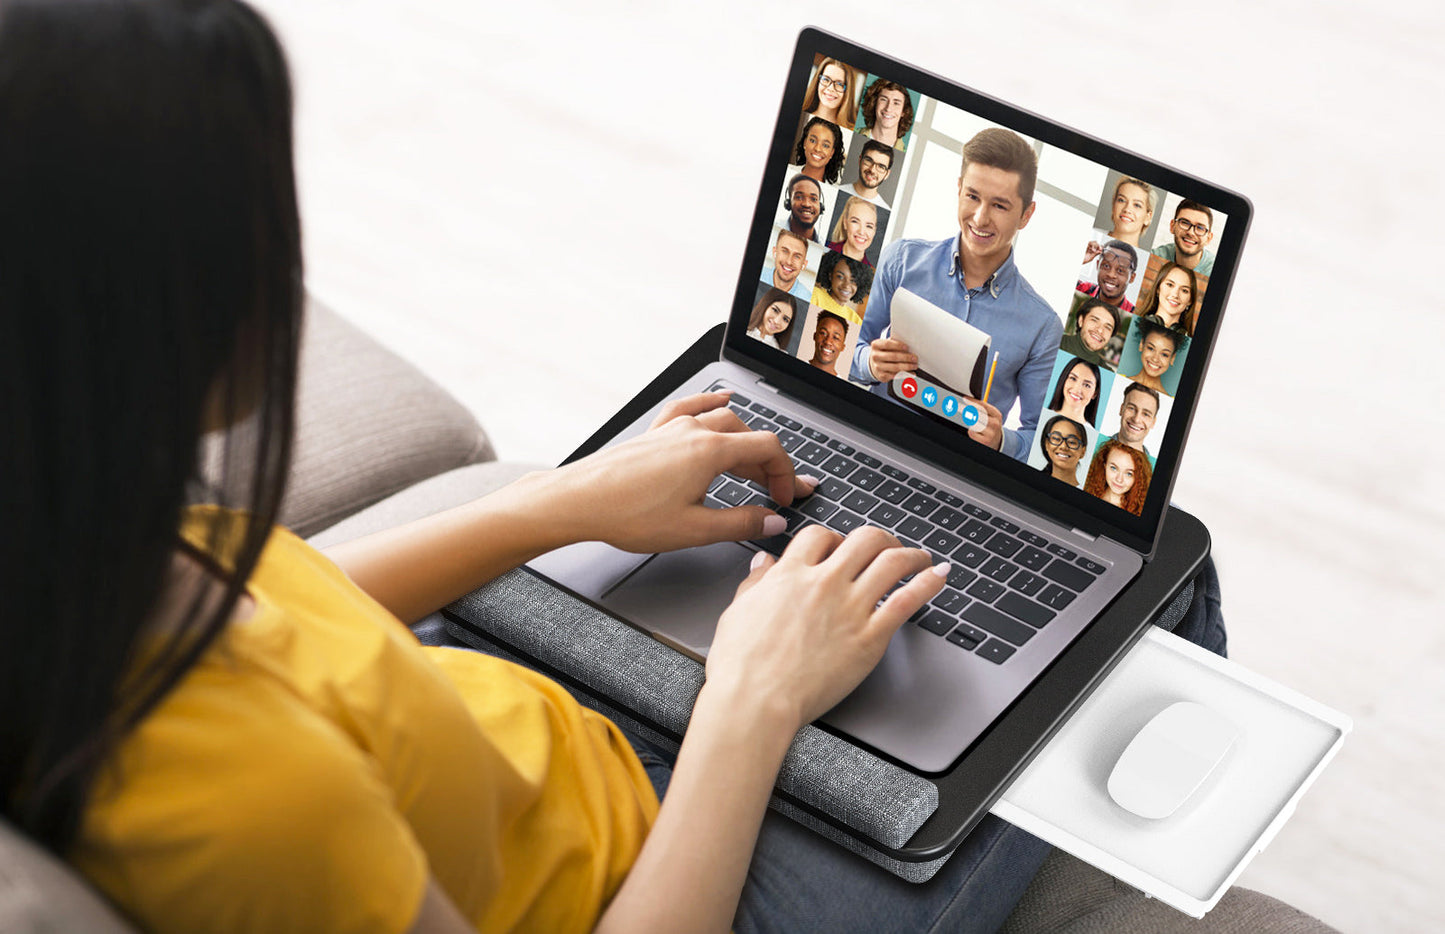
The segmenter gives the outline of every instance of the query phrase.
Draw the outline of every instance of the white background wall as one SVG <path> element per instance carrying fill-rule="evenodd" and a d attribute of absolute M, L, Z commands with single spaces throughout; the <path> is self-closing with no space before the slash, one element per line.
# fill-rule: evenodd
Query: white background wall
<path fill-rule="evenodd" d="M 1445 144 L 1438 118 L 1445 91 L 1445 17 L 1431 0 L 1364 6 L 1342 0 L 1190 3 L 1137 2 L 965 4 L 742 2 L 715 4 L 536 2 L 502 6 L 466 0 L 261 0 L 289 44 L 299 87 L 299 154 L 311 289 L 433 374 L 478 413 L 507 459 L 558 460 L 704 329 L 725 315 L 794 35 L 806 22 L 817 24 L 1248 194 L 1258 209 L 1175 498 L 1209 524 L 1224 585 L 1232 658 L 1354 716 L 1356 731 L 1283 832 L 1242 879 L 1352 932 L 1445 930 L 1445 748 L 1443 510 L 1437 494 L 1445 451 L 1436 358 L 1445 340 L 1445 309 L 1438 280 Z M 1127 81 L 1126 104 L 1107 88 Z"/>

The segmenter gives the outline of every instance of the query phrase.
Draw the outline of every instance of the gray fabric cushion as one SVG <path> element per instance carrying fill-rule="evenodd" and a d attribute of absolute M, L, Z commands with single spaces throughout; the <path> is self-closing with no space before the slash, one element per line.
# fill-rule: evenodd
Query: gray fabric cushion
<path fill-rule="evenodd" d="M 14 830 L 8 823 L 0 819 L 0 931 L 4 934 L 57 934 L 61 932 L 86 932 L 90 934 L 133 934 L 135 929 L 125 921 L 73 871 Z"/>
<path fill-rule="evenodd" d="M 1035 932 L 1057 932 L 1061 934 L 1280 934 L 1338 934 L 1332 927 L 1267 895 L 1239 887 L 1232 888 L 1204 918 L 1196 920 L 1120 882 L 1064 852 L 1056 850 L 1049 856 L 999 934 L 1031 934 Z"/>
<path fill-rule="evenodd" d="M 308 302 L 298 388 L 296 446 L 291 477 L 280 521 L 304 538 L 391 494 L 453 467 L 495 459 L 494 451 L 474 415 L 417 369 L 315 301 Z"/>
<path fill-rule="evenodd" d="M 684 733 L 704 677 L 703 666 L 524 571 L 513 571 L 456 602 L 447 610 L 472 622 L 497 639 L 570 676 L 676 735 Z M 847 742 L 810 726 L 799 732 L 784 762 L 775 787 L 889 846 L 902 846 L 937 807 L 937 788 L 932 782 L 886 762 Z"/>

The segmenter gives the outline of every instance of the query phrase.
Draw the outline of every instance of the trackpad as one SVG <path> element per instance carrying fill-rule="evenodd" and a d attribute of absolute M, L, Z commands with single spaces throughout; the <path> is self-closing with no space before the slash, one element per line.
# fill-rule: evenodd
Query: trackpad
<path fill-rule="evenodd" d="M 718 618 L 734 598 L 738 584 L 747 576 L 754 551 L 735 543 L 723 543 L 656 555 L 599 601 L 613 613 L 650 632 L 661 640 L 694 657 L 704 657 L 710 646 Z"/>

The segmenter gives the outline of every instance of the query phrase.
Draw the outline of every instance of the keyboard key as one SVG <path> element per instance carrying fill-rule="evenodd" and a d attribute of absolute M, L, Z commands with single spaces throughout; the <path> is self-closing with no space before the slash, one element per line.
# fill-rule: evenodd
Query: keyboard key
<path fill-rule="evenodd" d="M 849 509 L 859 513 L 865 514 L 880 502 L 878 498 L 862 491 L 854 490 L 841 500 L 842 504 Z"/>
<path fill-rule="evenodd" d="M 1047 582 L 1045 578 L 1027 571 L 1022 571 L 1008 582 L 1010 587 L 1028 596 L 1035 596 Z"/>
<path fill-rule="evenodd" d="M 1029 546 L 1023 549 L 1014 559 L 1029 570 L 1038 571 L 1047 566 L 1051 559 L 1047 553 L 1036 547 Z M 1024 532 L 1020 537 L 1029 534 Z"/>
<path fill-rule="evenodd" d="M 820 466 L 832 456 L 828 450 L 815 442 L 807 442 L 797 449 L 795 456 L 801 460 L 813 466 Z"/>
<path fill-rule="evenodd" d="M 936 487 L 929 483 L 917 477 L 911 477 L 906 481 L 909 486 L 926 494 L 932 494 L 936 492 Z"/>
<path fill-rule="evenodd" d="M 1053 611 L 1040 605 L 1017 593 L 1007 593 L 995 602 L 995 607 L 1035 627 L 1042 627 L 1058 615 Z"/>
<path fill-rule="evenodd" d="M 824 521 L 838 510 L 838 506 L 823 499 L 814 497 L 807 500 L 799 507 L 799 511 L 804 515 L 820 522 Z"/>
<path fill-rule="evenodd" d="M 730 399 L 730 404 L 735 406 L 748 407 L 752 405 L 752 401 L 746 397 L 734 392 Z"/>
<path fill-rule="evenodd" d="M 1002 517 L 996 517 L 992 519 L 990 524 L 997 528 L 1009 533 L 1015 533 L 1020 531 L 1020 527 L 1013 523 Z"/>
<path fill-rule="evenodd" d="M 994 582 L 984 578 L 980 578 L 964 592 L 984 603 L 992 602 L 1005 592 L 1005 588 Z"/>
<path fill-rule="evenodd" d="M 1016 650 L 1012 647 L 994 638 L 983 644 L 974 653 L 994 663 L 1001 664 L 1014 654 Z"/>
<path fill-rule="evenodd" d="M 740 484 L 729 482 L 716 491 L 717 498 L 731 506 L 738 506 L 750 495 L 750 491 Z"/>
<path fill-rule="evenodd" d="M 897 526 L 897 534 L 913 540 L 921 541 L 932 532 L 933 528 L 929 523 L 915 516 L 910 516 Z"/>
<path fill-rule="evenodd" d="M 752 429 L 758 430 L 767 427 L 767 422 L 754 414 L 746 412 L 736 412 L 737 417 L 745 425 Z"/>
<path fill-rule="evenodd" d="M 939 508 L 939 503 L 922 493 L 913 493 L 903 504 L 903 508 L 919 518 L 926 517 Z"/>
<path fill-rule="evenodd" d="M 1049 584 L 1037 596 L 1039 602 L 1055 610 L 1062 610 L 1073 601 L 1075 594 L 1055 584 Z"/>
<path fill-rule="evenodd" d="M 776 419 L 777 423 L 785 428 L 795 432 L 801 431 L 804 427 L 801 422 L 796 421 L 796 420 L 780 414 Z"/>
<path fill-rule="evenodd" d="M 782 429 L 776 432 L 778 438 L 784 450 L 790 453 L 805 443 L 805 439 L 800 435 L 786 429 Z"/>
<path fill-rule="evenodd" d="M 791 535 L 795 534 L 804 525 L 808 523 L 808 517 L 795 507 L 788 507 L 776 510 L 786 521 L 786 529 L 785 534 Z"/>
<path fill-rule="evenodd" d="M 933 607 L 956 616 L 969 602 L 968 598 L 958 591 L 950 587 L 946 587 L 932 602 Z"/>
<path fill-rule="evenodd" d="M 847 484 L 832 476 L 825 475 L 821 478 L 813 494 L 835 501 L 841 500 L 849 492 L 850 488 Z"/>
<path fill-rule="evenodd" d="M 943 491 L 939 491 L 936 496 L 947 505 L 956 508 L 962 508 L 966 502 L 963 499 L 953 494 Z"/>
<path fill-rule="evenodd" d="M 853 530 L 866 524 L 864 518 L 844 509 L 839 509 L 825 521 L 825 525 L 845 535 L 849 534 Z"/>
<path fill-rule="evenodd" d="M 775 504 L 767 497 L 758 493 L 753 493 L 746 498 L 741 505 L 747 506 L 754 505 L 760 505 L 772 509 Z"/>
<path fill-rule="evenodd" d="M 727 478 L 723 476 L 717 476 L 709 486 L 708 492 L 711 493 L 719 488 L 724 484 L 728 482 Z"/>
<path fill-rule="evenodd" d="M 1079 566 L 1095 575 L 1101 574 L 1107 569 L 1103 565 L 1092 561 L 1084 557 L 1080 557 L 1074 562 Z"/>
<path fill-rule="evenodd" d="M 951 566 L 948 581 L 949 586 L 962 590 L 979 577 L 976 572 L 969 570 L 955 561 Z"/>
<path fill-rule="evenodd" d="M 833 455 L 822 467 L 823 471 L 837 478 L 845 478 L 857 468 L 856 464 L 841 455 Z"/>
<path fill-rule="evenodd" d="M 952 554 L 953 560 L 966 567 L 976 568 L 988 557 L 988 553 L 975 544 L 966 543 Z"/>
<path fill-rule="evenodd" d="M 906 486 L 891 480 L 885 480 L 874 491 L 880 498 L 895 505 L 901 505 L 912 495 Z"/>
<path fill-rule="evenodd" d="M 969 520 L 960 530 L 961 537 L 976 544 L 982 544 L 994 535 L 994 530 L 979 520 Z"/>
<path fill-rule="evenodd" d="M 758 402 L 754 402 L 748 405 L 750 410 L 768 419 L 775 419 L 778 414 L 776 411 Z M 736 395 L 733 400 L 736 401 Z"/>
<path fill-rule="evenodd" d="M 988 559 L 979 570 L 985 576 L 999 583 L 1006 583 L 1019 570 L 1018 566 L 996 556 Z"/>
<path fill-rule="evenodd" d="M 943 506 L 932 516 L 932 520 L 937 526 L 951 531 L 960 528 L 965 521 L 964 515 L 956 510 Z"/>
<path fill-rule="evenodd" d="M 949 555 L 963 542 L 960 538 L 940 529 L 934 528 L 921 539 L 924 546 L 930 550 L 942 555 Z"/>
<path fill-rule="evenodd" d="M 936 635 L 944 635 L 952 630 L 958 624 L 955 619 L 936 609 L 925 608 L 917 619 L 919 626 Z"/>
<path fill-rule="evenodd" d="M 896 525 L 908 515 L 902 510 L 887 503 L 883 503 L 868 513 L 869 519 L 875 523 L 890 529 Z"/>
<path fill-rule="evenodd" d="M 856 452 L 854 448 L 839 440 L 835 439 L 831 439 L 826 442 L 829 447 L 841 454 L 852 457 Z"/>
<path fill-rule="evenodd" d="M 1056 543 L 1051 543 L 1046 546 L 1046 550 L 1055 555 L 1067 561 L 1072 561 L 1078 557 L 1076 553 Z"/>
<path fill-rule="evenodd" d="M 978 519 L 986 521 L 992 517 L 992 514 L 986 510 L 972 503 L 966 503 L 961 508 L 967 513 Z"/>
<path fill-rule="evenodd" d="M 809 426 L 806 426 L 800 430 L 804 436 L 820 443 L 825 443 L 829 440 L 829 436 L 822 432 Z"/>
<path fill-rule="evenodd" d="M 862 468 L 851 477 L 852 484 L 860 489 L 872 491 L 886 481 L 883 475 L 867 468 Z"/>
<path fill-rule="evenodd" d="M 973 651 L 988 635 L 967 624 L 959 626 L 947 635 L 947 641 L 959 645 L 967 651 Z"/>
<path fill-rule="evenodd" d="M 1029 544 L 1039 548 L 1044 548 L 1048 543 L 1047 539 L 1026 530 L 1018 532 L 1019 537 Z"/>
<path fill-rule="evenodd" d="M 964 611 L 963 619 L 1016 646 L 1021 646 L 1035 634 L 1036 630 L 991 607 L 975 602 Z"/>
<path fill-rule="evenodd" d="M 1023 547 L 1021 542 L 1001 530 L 985 543 L 985 549 L 1006 558 L 1010 558 Z"/>
<path fill-rule="evenodd" d="M 858 452 L 855 456 L 858 461 L 865 466 L 876 470 L 882 467 L 882 461 L 874 457 L 863 452 Z"/>
<path fill-rule="evenodd" d="M 883 464 L 880 468 L 884 474 L 898 481 L 906 481 L 910 475 L 900 469 L 890 464 Z"/>
<path fill-rule="evenodd" d="M 787 534 L 782 534 L 754 541 L 761 549 L 775 556 L 780 556 L 791 541 L 791 536 Z"/>
<path fill-rule="evenodd" d="M 1094 577 L 1086 571 L 1060 560 L 1056 559 L 1041 572 L 1051 580 L 1075 592 L 1079 592 L 1094 581 Z"/>

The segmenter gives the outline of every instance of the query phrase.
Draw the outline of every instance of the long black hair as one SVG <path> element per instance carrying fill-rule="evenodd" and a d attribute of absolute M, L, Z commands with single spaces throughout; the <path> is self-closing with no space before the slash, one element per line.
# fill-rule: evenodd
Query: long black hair
<path fill-rule="evenodd" d="M 1064 401 L 1064 387 L 1068 377 L 1075 368 L 1081 366 L 1089 370 L 1094 380 L 1094 395 L 1084 408 L 1085 420 L 1091 424 L 1097 424 L 1097 414 L 1102 388 L 1101 372 L 1098 366 L 1079 357 L 1073 357 L 1060 371 L 1053 396 L 1048 406 L 1050 410 L 1061 412 Z"/>
<path fill-rule="evenodd" d="M 0 596 L 0 809 L 24 831 L 59 853 L 74 839 L 96 773 L 126 734 L 180 680 L 227 624 L 274 523 L 290 459 L 302 291 L 300 229 L 292 164 L 291 85 L 283 52 L 264 20 L 240 0 L 0 0 L 0 420 L 6 434 L 0 453 Z M 191 550 L 225 583 L 219 602 L 209 586 L 179 595 L 190 610 L 163 632 L 152 624 L 178 549 Z M 241 526 L 224 539 L 217 524 L 208 555 L 183 547 L 177 533 L 187 503 L 203 499 L 244 510 Z M 227 427 L 206 470 L 198 450 L 206 427 Z"/>

